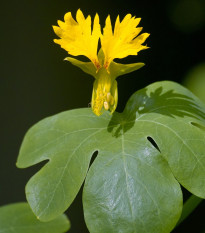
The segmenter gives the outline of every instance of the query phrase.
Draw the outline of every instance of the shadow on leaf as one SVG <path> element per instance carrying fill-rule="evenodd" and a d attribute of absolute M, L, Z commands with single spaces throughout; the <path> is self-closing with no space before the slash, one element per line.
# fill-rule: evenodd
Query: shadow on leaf
<path fill-rule="evenodd" d="M 146 115 L 155 113 L 176 119 L 181 118 L 194 118 L 189 120 L 191 121 L 195 119 L 200 122 L 205 119 L 205 113 L 201 109 L 199 105 L 197 105 L 197 101 L 193 98 L 190 91 L 190 96 L 179 93 L 177 88 L 168 90 L 164 90 L 162 86 L 150 91 L 149 87 L 141 90 L 133 94 L 129 100 L 127 104 L 123 113 L 121 114 L 115 112 L 112 117 L 107 128 L 108 132 L 112 132 L 115 137 L 118 137 L 133 127 L 136 121 Z M 205 129 L 205 125 L 201 125 L 197 123 L 192 122 L 192 125 L 197 127 L 201 129 Z M 176 84 L 176 87 L 180 85 Z"/>

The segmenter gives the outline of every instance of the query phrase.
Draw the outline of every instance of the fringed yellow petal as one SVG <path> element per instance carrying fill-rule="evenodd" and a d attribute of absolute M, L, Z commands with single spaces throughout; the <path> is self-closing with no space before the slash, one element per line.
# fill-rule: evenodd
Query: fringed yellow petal
<path fill-rule="evenodd" d="M 139 44 L 140 45 L 145 42 L 145 41 L 149 36 L 151 34 L 147 33 L 144 33 L 138 36 L 138 37 L 133 40 L 133 43 Z"/>
<path fill-rule="evenodd" d="M 72 18 L 71 12 L 66 13 L 64 17 L 64 22 L 63 22 L 59 20 L 58 23 L 59 27 L 57 26 L 53 26 L 54 31 L 56 35 L 60 37 L 60 39 L 55 39 L 54 42 L 61 45 L 61 47 L 67 51 L 70 54 L 74 56 L 83 55 L 87 57 L 92 61 L 95 66 L 97 70 L 101 67 L 100 66 L 97 55 L 98 44 L 99 38 L 101 35 L 101 30 L 99 22 L 99 18 L 97 14 L 95 17 L 93 26 L 93 30 L 91 30 L 91 18 L 89 15 L 86 19 L 80 9 L 79 9 L 76 14 L 76 21 Z"/>
<path fill-rule="evenodd" d="M 128 13 L 120 23 L 119 15 L 117 18 L 115 24 L 114 32 L 113 34 L 112 27 L 110 17 L 110 16 L 107 17 L 105 26 L 103 30 L 103 34 L 101 37 L 101 41 L 102 49 L 104 53 L 105 57 L 104 66 L 107 70 L 112 60 L 116 58 L 123 58 L 128 56 L 129 55 L 137 55 L 137 54 L 140 50 L 148 48 L 148 47 L 142 45 L 146 39 L 149 35 L 148 33 L 143 33 L 142 35 L 138 36 L 142 29 L 142 27 L 137 27 L 141 19 L 139 18 L 132 17 L 132 15 Z"/>
<path fill-rule="evenodd" d="M 63 35 L 62 30 L 60 27 L 54 26 L 53 25 L 53 29 L 56 35 L 60 37 L 62 37 L 62 33 Z"/>
<path fill-rule="evenodd" d="M 111 37 L 113 35 L 112 30 L 112 28 L 110 16 L 109 14 L 108 17 L 106 19 L 105 28 L 104 26 L 103 32 L 103 36 L 107 37 Z"/>
<path fill-rule="evenodd" d="M 79 9 L 78 8 L 76 15 L 76 19 L 79 24 L 80 24 L 80 23 L 85 21 L 85 18 L 81 10 Z"/>
<path fill-rule="evenodd" d="M 60 20 L 57 21 L 57 22 L 60 28 L 64 28 L 65 24 L 65 23 Z"/>
<path fill-rule="evenodd" d="M 99 22 L 99 18 L 98 14 L 96 14 L 94 20 L 92 33 L 91 37 L 92 35 L 92 41 L 90 45 L 91 45 L 91 49 L 97 53 L 98 45 L 99 38 L 101 35 L 101 27 Z M 96 58 L 98 59 L 93 59 L 92 61 L 97 69 L 98 71 L 101 66 L 99 62 L 98 57 Z"/>
<path fill-rule="evenodd" d="M 114 35 L 118 35 L 120 26 L 120 19 L 119 15 L 118 15 L 115 22 L 114 33 Z"/>
<path fill-rule="evenodd" d="M 102 34 L 100 33 L 101 29 L 99 22 L 99 15 L 96 13 L 94 20 L 93 29 L 92 35 L 95 36 L 99 37 L 99 33 Z"/>

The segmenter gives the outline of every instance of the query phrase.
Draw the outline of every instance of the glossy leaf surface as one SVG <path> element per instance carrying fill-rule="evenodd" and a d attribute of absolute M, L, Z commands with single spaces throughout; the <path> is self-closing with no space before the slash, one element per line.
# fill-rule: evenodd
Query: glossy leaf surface
<path fill-rule="evenodd" d="M 86 223 L 91 233 L 112 232 L 167 233 L 171 231 L 180 217 L 182 206 L 182 195 L 179 183 L 197 196 L 205 198 L 205 107 L 190 91 L 175 83 L 166 81 L 155 83 L 135 93 L 129 100 L 123 113 L 116 112 L 112 115 L 105 113 L 100 117 L 95 116 L 90 109 L 80 109 L 64 112 L 45 119 L 38 123 L 29 130 L 23 142 L 17 163 L 18 167 L 27 167 L 45 160 L 50 160 L 28 183 L 26 187 L 26 193 L 28 201 L 36 215 L 43 221 L 47 221 L 57 216 L 67 209 L 77 194 L 86 177 L 83 197 L 83 201 Z M 98 150 L 98 155 L 89 169 L 92 154 Z"/>

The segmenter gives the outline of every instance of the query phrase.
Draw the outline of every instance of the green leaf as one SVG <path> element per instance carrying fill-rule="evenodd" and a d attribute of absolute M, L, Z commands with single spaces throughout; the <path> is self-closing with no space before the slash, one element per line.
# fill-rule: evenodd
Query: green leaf
<path fill-rule="evenodd" d="M 87 176 L 84 191 L 83 198 L 85 217 L 90 232 L 102 233 L 107 232 L 119 232 L 128 233 L 133 232 L 148 233 L 161 233 L 170 232 L 175 224 L 181 213 L 182 197 L 180 186 L 174 178 L 166 162 L 155 148 L 152 148 L 146 138 L 142 139 L 142 132 L 121 136 L 121 143 L 111 142 L 110 146 L 115 147 L 116 152 L 106 152 L 106 145 L 103 150 L 99 152 L 100 156 L 96 158 Z"/>
<path fill-rule="evenodd" d="M 17 162 L 17 166 L 22 168 L 27 167 L 45 160 L 50 160 L 38 173 L 31 178 L 26 187 L 26 195 L 29 203 L 35 214 L 43 221 L 47 221 L 59 215 L 67 209 L 77 194 L 86 177 L 83 195 L 83 201 L 86 223 L 91 233 L 98 233 L 105 232 L 168 233 L 174 228 L 180 216 L 182 208 L 182 194 L 179 183 L 195 195 L 205 199 L 205 106 L 188 90 L 176 83 L 166 81 L 155 83 L 135 93 L 129 100 L 123 113 L 115 112 L 112 116 L 107 112 L 100 117 L 96 117 L 89 109 L 80 109 L 64 112 L 45 119 L 38 123 L 29 130 L 24 139 Z M 89 169 L 90 160 L 94 151 L 98 151 L 98 155 Z"/>
<path fill-rule="evenodd" d="M 28 204 L 26 203 L 14 203 L 16 204 L 11 204 L 1 207 L 0 208 L 0 233 L 37 233 L 35 232 L 42 233 L 60 233 L 67 232 L 67 231 L 70 227 L 70 223 L 66 216 L 62 215 L 53 220 L 49 222 L 40 222 L 32 212 Z"/>

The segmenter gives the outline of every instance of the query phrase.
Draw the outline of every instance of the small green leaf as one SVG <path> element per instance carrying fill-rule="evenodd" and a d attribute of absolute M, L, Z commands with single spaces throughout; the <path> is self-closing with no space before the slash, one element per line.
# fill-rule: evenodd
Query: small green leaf
<path fill-rule="evenodd" d="M 40 222 L 33 213 L 27 203 L 14 203 L 16 204 L 11 204 L 1 207 L 0 208 L 0 233 L 37 233 L 35 232 L 42 233 L 60 233 L 67 232 L 67 231 L 70 227 L 70 223 L 66 216 L 62 215 L 53 220 L 49 222 Z"/>
<path fill-rule="evenodd" d="M 54 218 L 65 211 L 75 198 L 85 178 L 85 185 L 83 195 L 83 201 L 86 223 L 91 233 L 99 233 L 103 232 L 169 233 L 174 227 L 179 219 L 182 208 L 182 195 L 179 183 L 195 195 L 205 199 L 205 105 L 189 91 L 176 83 L 166 81 L 152 84 L 134 94 L 129 100 L 123 113 L 116 112 L 112 115 L 107 112 L 99 117 L 95 116 L 90 109 L 79 109 L 61 113 L 43 120 L 31 128 L 26 135 L 21 148 L 17 163 L 17 167 L 27 167 L 45 160 L 50 160 L 38 173 L 31 178 L 26 187 L 26 195 L 29 203 L 34 212 L 41 220 L 46 221 Z M 89 170 L 89 165 L 92 155 L 97 150 L 98 154 Z"/>

